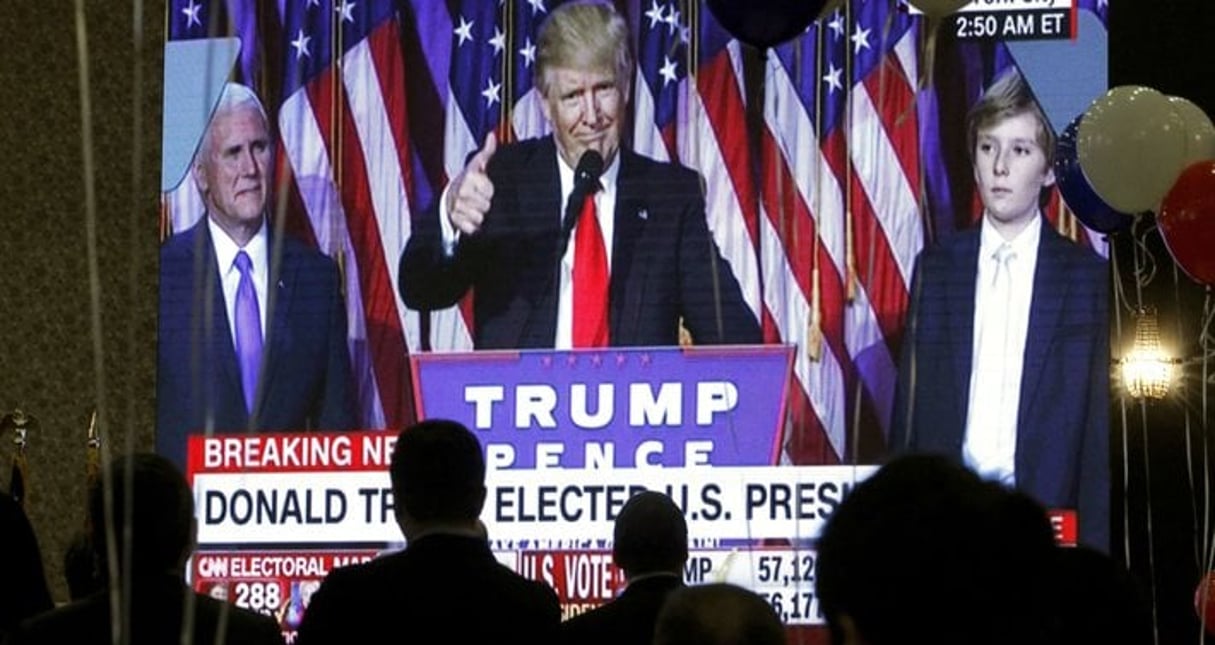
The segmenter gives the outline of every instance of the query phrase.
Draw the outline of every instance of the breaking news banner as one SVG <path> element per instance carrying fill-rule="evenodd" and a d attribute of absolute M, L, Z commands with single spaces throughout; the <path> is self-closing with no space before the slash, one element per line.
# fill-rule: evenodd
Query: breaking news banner
<path fill-rule="evenodd" d="M 872 466 L 779 466 L 785 400 L 790 370 L 790 347 L 485 353 L 419 357 L 414 360 L 419 409 L 427 416 L 451 418 L 466 423 L 481 440 L 487 463 L 487 502 L 482 516 L 496 557 L 512 570 L 554 586 L 567 617 L 611 600 L 624 584 L 610 557 L 613 521 L 629 497 L 643 490 L 662 490 L 684 509 L 694 550 L 684 573 L 690 583 L 727 579 L 760 591 L 791 625 L 820 623 L 812 587 L 812 551 L 759 547 L 768 540 L 809 547 L 852 487 L 875 470 Z M 334 566 L 361 561 L 401 544 L 387 472 L 396 436 L 387 432 L 271 433 L 190 437 L 187 471 L 196 497 L 200 548 L 192 570 L 195 588 L 277 617 L 289 638 L 319 581 Z"/>
<path fill-rule="evenodd" d="M 292 632 L 298 627 L 309 600 L 329 571 L 341 566 L 368 561 L 376 555 L 377 551 L 333 550 L 329 551 L 269 551 L 247 552 L 208 551 L 198 553 L 192 560 L 191 574 L 195 589 L 216 598 L 275 618 L 285 631 Z"/>
<path fill-rule="evenodd" d="M 691 537 L 718 540 L 816 539 L 828 517 L 856 483 L 875 470 L 874 466 L 651 467 L 641 468 L 543 468 L 525 471 L 491 469 L 487 475 L 487 500 L 482 519 L 495 543 L 516 547 L 543 545 L 590 545 L 611 535 L 616 516 L 630 496 L 648 489 L 666 493 L 685 510 Z M 197 506 L 200 544 L 216 546 L 350 544 L 381 545 L 399 542 L 401 537 L 393 515 L 393 501 L 386 470 L 277 471 L 194 473 L 193 485 Z"/>
<path fill-rule="evenodd" d="M 727 582 L 750 588 L 767 600 L 787 625 L 816 625 L 824 624 L 813 585 L 816 553 L 813 549 L 767 548 L 748 548 L 691 549 L 683 573 L 684 582 L 690 585 L 714 582 Z M 613 599 L 624 587 L 623 573 L 613 564 L 610 550 L 586 551 L 526 551 L 519 554 L 519 574 L 549 584 L 561 599 L 563 619 L 592 610 Z"/>
<path fill-rule="evenodd" d="M 787 347 L 702 350 L 614 350 L 607 352 L 476 353 L 415 359 L 420 411 L 465 422 L 481 440 L 487 463 L 487 502 L 481 517 L 498 560 L 518 573 L 553 586 L 567 618 L 613 599 L 624 583 L 610 556 L 613 522 L 629 497 L 645 489 L 665 492 L 685 511 L 693 548 L 683 576 L 689 584 L 728 580 L 759 592 L 789 625 L 822 624 L 813 585 L 814 543 L 836 507 L 876 466 L 810 466 L 778 465 L 789 361 Z M 275 617 L 290 639 L 313 592 L 331 568 L 364 561 L 402 543 L 387 472 L 397 435 L 387 432 L 271 433 L 189 437 L 187 464 L 197 508 L 200 548 L 191 568 L 196 589 Z M 1062 542 L 1075 539 L 1075 513 L 1051 516 Z"/>

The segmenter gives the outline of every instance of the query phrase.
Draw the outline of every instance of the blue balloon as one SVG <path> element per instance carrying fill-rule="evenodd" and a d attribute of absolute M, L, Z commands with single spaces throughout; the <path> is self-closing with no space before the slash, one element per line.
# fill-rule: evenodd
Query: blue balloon
<path fill-rule="evenodd" d="M 1133 220 L 1130 216 L 1116 210 L 1104 202 L 1093 189 L 1081 167 L 1077 150 L 1077 134 L 1083 114 L 1072 120 L 1058 139 L 1054 165 L 1055 178 L 1061 195 L 1066 204 L 1079 220 L 1089 228 L 1102 233 L 1108 234 L 1127 228 Z"/>

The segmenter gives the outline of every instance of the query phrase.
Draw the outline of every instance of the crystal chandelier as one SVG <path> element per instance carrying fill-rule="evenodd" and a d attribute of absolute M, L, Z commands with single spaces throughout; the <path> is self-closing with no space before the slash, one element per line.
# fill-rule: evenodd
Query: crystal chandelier
<path fill-rule="evenodd" d="M 1161 346 L 1157 316 L 1154 308 L 1140 308 L 1135 315 L 1136 327 L 1134 343 L 1130 351 L 1122 360 L 1122 375 L 1125 388 L 1131 397 L 1138 398 L 1163 399 L 1168 393 L 1172 377 L 1172 360 L 1166 356 Z"/>

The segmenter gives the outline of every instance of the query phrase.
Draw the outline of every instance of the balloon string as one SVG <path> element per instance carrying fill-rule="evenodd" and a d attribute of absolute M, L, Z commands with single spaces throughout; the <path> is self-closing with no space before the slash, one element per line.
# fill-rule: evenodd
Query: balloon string
<path fill-rule="evenodd" d="M 1183 404 L 1186 398 L 1186 386 L 1183 379 L 1179 388 L 1183 414 L 1187 481 L 1189 489 L 1193 525 L 1202 530 L 1196 530 L 1194 537 L 1195 565 L 1200 568 L 1206 557 L 1209 541 L 1207 526 L 1207 515 L 1205 508 L 1200 520 L 1195 482 L 1193 444 L 1194 443 L 1191 413 L 1188 405 Z M 1172 263 L 1172 272 L 1175 304 L 1178 312 L 1182 310 L 1180 295 L 1180 281 L 1179 268 L 1176 263 Z M 1203 438 L 1204 484 L 1203 501 L 1207 500 L 1206 486 L 1209 482 L 1206 447 L 1207 439 L 1204 432 Z M 1175 316 L 1177 331 L 1176 339 L 1185 339 L 1182 315 Z"/>
<path fill-rule="evenodd" d="M 1200 388 L 1201 408 L 1201 428 L 1203 439 L 1204 485 L 1204 520 L 1203 525 L 1205 545 L 1205 551 L 1208 561 L 1215 557 L 1215 546 L 1212 542 L 1212 537 L 1210 527 L 1210 456 L 1208 446 L 1209 418 L 1208 414 L 1209 374 L 1209 368 L 1211 352 L 1203 350 Z M 1205 348 L 1212 320 L 1215 319 L 1215 309 L 1212 302 L 1212 291 L 1209 285 L 1204 296 L 1204 316 L 1205 320 L 1202 332 L 1200 336 L 1200 344 Z M 1207 571 L 1211 568 L 1208 564 Z"/>
<path fill-rule="evenodd" d="M 1129 506 L 1127 491 L 1129 490 L 1129 436 L 1125 388 L 1121 388 L 1119 396 L 1122 458 L 1122 475 L 1123 493 L 1122 497 L 1123 543 L 1123 557 L 1126 568 L 1130 570 L 1132 561 L 1130 543 Z M 1123 337 L 1122 320 L 1123 306 L 1125 299 L 1118 253 L 1118 245 L 1110 243 L 1110 257 L 1113 268 L 1114 298 L 1115 302 L 1114 311 L 1115 336 L 1120 342 Z"/>
<path fill-rule="evenodd" d="M 1212 290 L 1208 284 L 1205 291 L 1203 310 L 1203 327 L 1200 333 L 1199 342 L 1202 353 L 1200 392 L 1201 426 L 1203 441 L 1203 465 L 1204 471 L 1202 540 L 1205 568 L 1200 561 L 1200 572 L 1210 572 L 1215 564 L 1215 551 L 1210 526 L 1210 455 L 1208 445 L 1208 366 L 1211 352 L 1206 351 L 1207 340 L 1212 319 L 1215 315 L 1212 305 Z M 1201 579 L 1200 605 L 1204 610 L 1199 613 L 1200 624 L 1199 643 L 1204 643 L 1207 625 L 1205 609 L 1209 601 L 1210 587 L 1204 574 Z M 1187 407 L 1187 433 L 1189 426 L 1189 416 Z"/>
<path fill-rule="evenodd" d="M 1139 404 L 1142 435 L 1145 493 L 1146 533 L 1147 537 L 1149 584 L 1152 611 L 1153 643 L 1159 644 L 1158 619 L 1158 605 L 1155 564 L 1150 459 L 1147 414 L 1147 405 L 1145 399 L 1140 399 Z M 1135 252 L 1133 253 L 1134 271 L 1136 278 L 1136 299 L 1137 309 L 1141 311 L 1143 306 L 1142 293 L 1143 287 L 1150 279 L 1145 280 L 1144 275 L 1155 275 L 1155 262 L 1145 242 L 1148 230 L 1134 232 Z M 1144 264 L 1151 263 L 1151 274 L 1147 273 Z M 1136 223 L 1147 221 L 1145 217 L 1139 217 Z"/>

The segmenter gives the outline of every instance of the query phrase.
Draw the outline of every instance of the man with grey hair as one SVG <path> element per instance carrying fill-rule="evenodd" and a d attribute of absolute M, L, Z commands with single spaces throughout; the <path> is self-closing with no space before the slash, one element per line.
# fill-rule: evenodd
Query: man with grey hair
<path fill-rule="evenodd" d="M 700 178 L 688 169 L 644 157 L 619 147 L 633 67 L 625 19 L 606 1 L 564 3 L 547 17 L 537 37 L 536 84 L 553 135 L 500 146 L 493 132 L 419 222 L 401 258 L 399 289 L 408 307 L 424 310 L 448 307 L 474 289 L 474 335 L 477 348 L 566 348 L 677 344 L 681 320 L 697 344 L 761 342 L 757 320 L 744 301 L 738 284 L 708 231 Z"/>
<path fill-rule="evenodd" d="M 317 251 L 269 229 L 267 219 L 274 145 L 264 107 L 250 88 L 230 82 L 223 88 L 192 164 L 192 177 L 205 204 L 206 214 L 195 226 L 168 239 L 161 248 L 157 394 L 157 450 L 184 465 L 187 435 L 206 431 L 227 432 L 258 430 L 292 431 L 309 429 L 344 430 L 354 426 L 349 357 L 346 342 L 346 315 L 336 263 Z"/>

